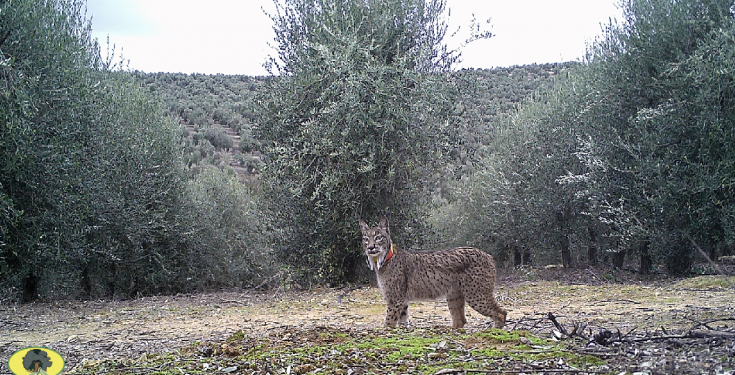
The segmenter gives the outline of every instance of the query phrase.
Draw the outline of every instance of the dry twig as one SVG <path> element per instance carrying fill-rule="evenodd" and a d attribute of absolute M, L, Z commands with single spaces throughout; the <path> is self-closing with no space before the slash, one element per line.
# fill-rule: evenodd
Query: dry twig
<path fill-rule="evenodd" d="M 580 337 L 584 339 L 589 341 L 590 339 L 589 335 L 585 334 L 584 331 L 587 327 L 587 323 L 582 322 L 582 323 L 573 322 L 573 328 L 571 333 L 562 325 L 558 322 L 556 316 L 552 312 L 548 312 L 548 317 L 557 329 L 561 334 L 570 338 L 575 336 Z"/>

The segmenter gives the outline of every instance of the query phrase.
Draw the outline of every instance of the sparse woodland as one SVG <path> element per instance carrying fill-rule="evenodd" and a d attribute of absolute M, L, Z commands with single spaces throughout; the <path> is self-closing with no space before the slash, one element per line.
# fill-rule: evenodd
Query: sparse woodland
<path fill-rule="evenodd" d="M 420 0 L 355 2 L 283 0 L 273 18 L 277 49 L 268 64 L 275 75 L 262 77 L 133 72 L 91 38 L 81 0 L 0 0 L 0 303 L 77 298 L 120 298 L 226 288 L 302 287 L 364 282 L 367 274 L 360 248 L 358 218 L 374 222 L 384 213 L 391 218 L 394 239 L 404 248 L 425 249 L 470 244 L 492 254 L 501 267 L 560 264 L 569 269 L 599 262 L 648 274 L 684 275 L 716 272 L 717 257 L 735 254 L 735 11 L 731 0 L 623 0 L 624 18 L 606 26 L 581 62 L 478 70 L 455 70 L 459 54 L 444 47 L 443 3 Z"/>

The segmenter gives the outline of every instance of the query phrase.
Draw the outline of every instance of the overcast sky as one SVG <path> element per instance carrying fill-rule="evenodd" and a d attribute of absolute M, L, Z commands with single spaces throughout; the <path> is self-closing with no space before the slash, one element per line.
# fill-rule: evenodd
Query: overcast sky
<path fill-rule="evenodd" d="M 93 36 L 100 40 L 104 54 L 107 36 L 116 45 L 118 54 L 121 48 L 125 59 L 130 61 L 130 69 L 148 72 L 181 72 L 185 73 L 267 75 L 262 65 L 269 54 L 275 54 L 267 44 L 273 44 L 272 23 L 262 10 L 270 11 L 274 9 L 273 0 L 210 0 L 206 1 L 176 0 L 87 0 L 87 15 L 92 18 Z M 488 40 L 477 41 L 462 49 L 463 62 L 458 67 L 487 68 L 528 64 L 579 60 L 583 55 L 587 44 L 601 33 L 601 24 L 607 24 L 611 18 L 621 19 L 620 11 L 615 0 L 447 0 L 447 7 L 450 11 L 447 21 L 452 32 L 459 26 L 460 31 L 455 38 L 446 41 L 450 47 L 455 47 L 468 36 L 468 26 L 474 12 L 478 21 L 492 20 L 489 27 L 495 36 Z"/>

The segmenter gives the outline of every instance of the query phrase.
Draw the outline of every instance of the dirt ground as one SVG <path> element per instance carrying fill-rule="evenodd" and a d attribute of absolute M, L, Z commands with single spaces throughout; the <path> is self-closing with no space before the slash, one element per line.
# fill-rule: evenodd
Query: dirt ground
<path fill-rule="evenodd" d="M 84 361 L 137 358 L 147 353 L 161 353 L 189 346 L 196 342 L 214 342 L 225 339 L 240 330 L 249 335 L 267 335 L 281 331 L 306 331 L 326 327 L 338 329 L 379 329 L 383 322 L 384 307 L 377 288 L 365 286 L 357 289 L 320 289 L 304 292 L 278 290 L 266 292 L 236 291 L 143 298 L 125 301 L 64 301 L 0 307 L 0 373 L 8 373 L 7 360 L 14 351 L 31 346 L 43 346 L 59 352 L 66 360 L 65 372 L 72 373 Z M 628 372 L 642 374 L 679 373 L 732 374 L 735 364 L 735 276 L 706 276 L 677 280 L 615 282 L 616 276 L 594 269 L 580 270 L 572 277 L 555 274 L 551 271 L 526 270 L 500 277 L 495 296 L 508 311 L 507 330 L 528 330 L 539 337 L 574 341 L 580 349 L 586 350 L 585 339 L 561 335 L 548 317 L 551 311 L 568 334 L 575 325 L 587 324 L 582 337 L 605 331 L 622 335 L 624 339 L 605 347 L 597 345 L 593 351 L 610 363 L 610 373 Z M 445 326 L 451 324 L 445 301 L 413 303 L 409 306 L 410 328 Z M 483 330 L 492 326 L 492 321 L 467 308 L 468 332 Z"/>

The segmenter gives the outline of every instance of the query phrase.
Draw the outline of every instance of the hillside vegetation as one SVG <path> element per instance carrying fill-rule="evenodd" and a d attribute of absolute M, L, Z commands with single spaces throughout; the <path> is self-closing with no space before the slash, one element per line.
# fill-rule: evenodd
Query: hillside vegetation
<path fill-rule="evenodd" d="M 631 0 L 623 3 L 624 18 L 607 26 L 579 63 L 535 65 L 487 70 L 455 70 L 460 51 L 449 51 L 444 43 L 443 3 L 419 0 L 350 2 L 282 0 L 273 19 L 277 49 L 268 66 L 279 75 L 260 77 L 129 72 L 111 51 L 103 57 L 78 0 L 14 0 L 0 12 L 0 264 L 0 302 L 72 298 L 129 297 L 231 287 L 301 287 L 363 282 L 368 279 L 359 242 L 358 217 L 374 223 L 383 214 L 390 215 L 394 240 L 403 248 L 422 249 L 471 244 L 492 254 L 501 266 L 560 264 L 567 269 L 599 262 L 648 274 L 684 275 L 716 272 L 715 259 L 735 252 L 735 23 L 731 0 L 701 1 Z"/>
<path fill-rule="evenodd" d="M 249 175 L 258 174 L 263 165 L 260 159 L 260 140 L 255 138 L 256 113 L 258 109 L 256 101 L 266 82 L 276 78 L 235 75 L 216 75 L 169 73 L 151 73 L 135 72 L 134 76 L 154 95 L 160 98 L 163 104 L 182 128 L 182 136 L 187 147 L 184 154 L 184 163 L 196 173 L 203 165 L 214 165 L 224 169 L 229 165 L 242 165 L 248 167 L 237 171 Z M 476 70 L 460 70 L 450 78 L 461 91 L 464 152 L 463 158 L 467 158 L 469 152 L 473 158 L 490 144 L 494 124 L 508 120 L 518 109 L 521 103 L 543 88 L 549 87 L 561 75 L 567 74 L 577 63 L 559 63 Z M 223 163 L 224 155 L 214 156 L 219 150 L 230 154 L 227 163 Z"/>

